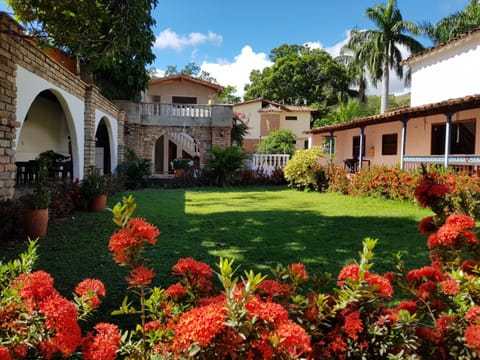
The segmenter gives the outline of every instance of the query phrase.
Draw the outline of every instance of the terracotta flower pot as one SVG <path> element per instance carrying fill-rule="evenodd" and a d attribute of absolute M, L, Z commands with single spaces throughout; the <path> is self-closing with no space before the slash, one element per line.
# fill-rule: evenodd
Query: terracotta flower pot
<path fill-rule="evenodd" d="M 179 169 L 174 169 L 175 178 L 176 177 L 183 177 L 185 172 L 185 169 L 183 168 L 177 168 Z"/>
<path fill-rule="evenodd" d="M 88 201 L 88 211 L 93 212 L 102 212 L 106 210 L 107 195 L 103 194 L 102 194 Z"/>
<path fill-rule="evenodd" d="M 29 238 L 34 239 L 40 237 L 45 237 L 47 233 L 49 216 L 48 213 L 48 209 L 41 209 L 35 210 L 29 209 L 25 209 L 23 215 L 23 220 L 24 230 L 26 234 Z"/>

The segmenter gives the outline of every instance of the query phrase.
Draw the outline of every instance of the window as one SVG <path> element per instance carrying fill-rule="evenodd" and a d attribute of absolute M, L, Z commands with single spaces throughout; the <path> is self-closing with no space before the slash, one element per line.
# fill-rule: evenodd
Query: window
<path fill-rule="evenodd" d="M 287 116 L 286 115 L 285 120 L 295 120 L 293 121 L 297 120 L 297 116 Z"/>
<path fill-rule="evenodd" d="M 173 96 L 172 99 L 172 103 L 175 104 L 196 104 L 197 102 L 197 98 L 193 97 L 187 97 L 177 96 Z"/>
<path fill-rule="evenodd" d="M 382 155 L 397 155 L 398 136 L 395 132 L 394 134 L 386 134 L 382 135 Z"/>
<path fill-rule="evenodd" d="M 360 156 L 360 136 L 355 136 L 353 137 L 353 141 L 352 154 L 353 158 L 359 158 Z M 363 140 L 362 153 L 362 157 L 366 156 L 365 155 L 365 147 L 366 137 L 364 136 Z"/>
<path fill-rule="evenodd" d="M 155 103 L 160 103 L 161 101 L 161 96 L 159 95 L 154 95 L 150 98 L 152 98 L 152 102 Z"/>
<path fill-rule="evenodd" d="M 463 154 L 475 154 L 475 120 L 469 120 L 467 121 L 457 122 L 451 124 L 450 145 L 450 154 L 454 155 Z M 445 142 L 446 124 L 432 124 L 431 147 L 431 155 L 445 155 Z"/>

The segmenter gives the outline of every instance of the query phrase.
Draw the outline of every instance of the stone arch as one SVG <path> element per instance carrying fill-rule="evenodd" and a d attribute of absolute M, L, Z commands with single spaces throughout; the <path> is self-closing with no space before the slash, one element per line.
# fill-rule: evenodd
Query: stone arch
<path fill-rule="evenodd" d="M 78 159 L 78 143 L 76 134 L 74 128 L 71 114 L 61 94 L 53 89 L 46 89 L 39 92 L 33 99 L 26 109 L 24 117 L 20 119 L 21 126 L 18 128 L 15 152 L 15 156 L 17 168 L 17 184 L 24 183 L 33 178 L 35 159 L 43 152 L 51 150 L 65 158 L 59 164 L 58 171 L 52 171 L 52 175 L 59 179 L 73 179 L 74 176 L 73 165 Z"/>
<path fill-rule="evenodd" d="M 112 174 L 112 157 L 110 136 L 111 130 L 110 132 L 107 125 L 108 123 L 105 117 L 102 117 L 99 122 L 96 128 L 95 139 L 95 162 L 96 166 L 102 174 Z"/>
<path fill-rule="evenodd" d="M 198 157 L 200 148 L 197 140 L 193 137 L 184 131 L 170 130 L 168 131 L 162 130 L 159 135 L 155 140 L 153 148 L 153 154 L 154 172 L 157 173 L 164 174 L 172 172 L 170 164 L 175 158 L 191 158 Z"/>
<path fill-rule="evenodd" d="M 68 134 L 66 140 L 67 144 L 67 148 L 66 152 L 68 153 L 68 142 L 70 142 L 71 154 L 74 178 L 80 178 L 83 174 L 83 145 L 84 137 L 83 126 L 84 104 L 82 100 L 55 86 L 44 79 L 18 66 L 16 80 L 18 97 L 17 98 L 16 118 L 20 125 L 16 130 L 16 139 L 14 148 L 15 152 L 16 162 L 22 159 L 18 151 L 21 144 L 21 134 L 25 124 L 25 120 L 29 120 L 31 115 L 30 111 L 32 105 L 39 95 L 44 92 L 48 92 L 54 95 L 64 114 L 64 121 L 68 130 Z M 56 132 L 57 128 L 52 130 Z"/>

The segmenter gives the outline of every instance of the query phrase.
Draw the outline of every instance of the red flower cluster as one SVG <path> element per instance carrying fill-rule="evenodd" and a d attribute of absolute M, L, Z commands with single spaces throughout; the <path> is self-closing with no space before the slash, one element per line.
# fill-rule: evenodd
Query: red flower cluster
<path fill-rule="evenodd" d="M 430 179 L 423 179 L 420 183 L 416 188 L 414 192 L 415 197 L 421 205 L 425 207 L 429 207 L 432 203 L 443 197 L 451 191 L 448 186 L 443 184 L 439 184 L 434 181 Z"/>
<path fill-rule="evenodd" d="M 393 295 L 393 288 L 388 278 L 377 274 L 373 274 L 365 270 L 363 275 L 364 279 L 363 280 L 369 285 L 371 290 L 378 293 L 383 296 L 390 299 Z M 361 279 L 359 276 L 360 272 L 360 268 L 358 264 L 351 264 L 344 267 L 340 272 L 337 281 L 338 286 L 341 287 L 345 286 L 344 280 L 351 282 L 356 282 Z"/>
<path fill-rule="evenodd" d="M 290 272 L 293 276 L 294 278 L 302 281 L 308 279 L 308 274 L 305 268 L 304 264 L 298 263 L 294 263 L 288 266 L 289 273 Z"/>
<path fill-rule="evenodd" d="M 179 282 L 177 283 L 172 285 L 168 288 L 165 290 L 164 295 L 172 298 L 177 299 L 181 297 L 186 294 L 187 291 L 185 287 Z"/>
<path fill-rule="evenodd" d="M 172 267 L 173 273 L 175 275 L 181 276 L 185 275 L 190 274 L 202 277 L 212 277 L 212 269 L 206 264 L 202 262 L 196 260 L 192 258 L 182 258 L 178 260 L 177 264 Z"/>
<path fill-rule="evenodd" d="M 129 284 L 129 288 L 139 288 L 148 286 L 151 282 L 154 277 L 155 277 L 155 273 L 153 269 L 149 269 L 142 265 L 135 268 L 130 271 L 130 277 L 126 277 L 126 280 Z"/>
<path fill-rule="evenodd" d="M 437 232 L 433 233 L 428 237 L 427 244 L 428 248 L 431 249 L 442 246 L 447 247 L 457 247 L 461 245 L 461 243 L 470 244 L 477 244 L 478 240 L 475 234 L 470 230 L 476 226 L 475 221 L 468 216 L 453 214 L 448 217 L 443 225 L 439 228 Z"/>
<path fill-rule="evenodd" d="M 133 266 L 136 266 L 136 257 L 146 243 L 153 245 L 156 243 L 156 239 L 160 233 L 157 227 L 139 218 L 133 218 L 128 221 L 124 227 L 112 235 L 109 244 L 109 248 L 113 253 L 114 258 L 117 263 Z"/>
<path fill-rule="evenodd" d="M 101 303 L 99 296 L 106 296 L 106 291 L 104 285 L 100 280 L 94 279 L 85 279 L 77 285 L 75 289 L 75 293 L 90 304 L 91 308 L 97 308 Z"/>
<path fill-rule="evenodd" d="M 115 325 L 106 323 L 99 323 L 94 327 L 95 333 L 88 333 L 82 345 L 83 355 L 83 360 L 112 360 L 116 359 L 116 355 L 121 341 L 121 336 L 119 328 Z"/>
<path fill-rule="evenodd" d="M 38 271 L 31 273 L 21 274 L 18 279 L 15 285 L 19 288 L 19 295 L 22 300 L 25 307 L 32 317 L 36 314 L 40 314 L 44 316 L 43 325 L 48 335 L 40 339 L 38 346 L 44 358 L 51 359 L 55 354 L 59 353 L 65 356 L 71 355 L 81 343 L 81 330 L 77 323 L 78 315 L 77 311 L 74 305 L 60 295 L 54 287 L 54 282 L 52 277 L 47 273 L 43 271 Z M 27 328 L 22 329 L 22 326 L 29 327 L 28 321 L 21 323 L 17 323 L 16 331 L 18 334 L 27 333 Z"/>

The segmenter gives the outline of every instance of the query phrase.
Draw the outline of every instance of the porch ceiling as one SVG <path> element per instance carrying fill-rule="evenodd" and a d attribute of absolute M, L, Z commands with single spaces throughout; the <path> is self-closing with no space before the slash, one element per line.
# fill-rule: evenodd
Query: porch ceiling
<path fill-rule="evenodd" d="M 451 113 L 459 111 L 472 109 L 480 107 L 480 94 L 476 94 L 460 98 L 451 99 L 436 103 L 412 107 L 407 106 L 389 110 L 383 114 L 370 116 L 339 124 L 323 126 L 305 131 L 306 134 L 320 134 L 356 128 L 369 125 L 379 124 L 432 115 Z"/>

